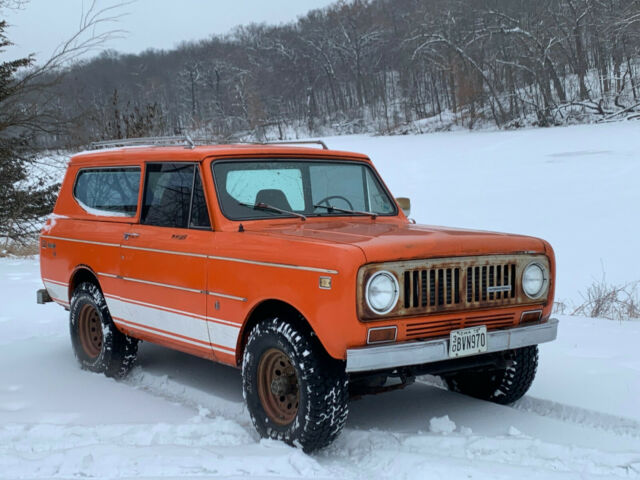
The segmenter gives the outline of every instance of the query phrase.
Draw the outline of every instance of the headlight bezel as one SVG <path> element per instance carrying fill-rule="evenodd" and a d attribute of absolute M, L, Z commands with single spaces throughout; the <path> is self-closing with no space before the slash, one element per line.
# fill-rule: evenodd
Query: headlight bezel
<path fill-rule="evenodd" d="M 357 274 L 356 295 L 356 311 L 359 321 L 364 323 L 391 320 L 397 318 L 421 317 L 459 312 L 469 312 L 486 308 L 514 308 L 549 303 L 554 283 L 554 267 L 553 258 L 541 252 L 525 251 L 516 253 L 479 255 L 460 257 L 437 257 L 421 259 L 386 261 L 365 264 L 360 266 Z M 511 265 L 515 270 L 507 281 L 513 284 L 511 293 L 507 295 L 503 294 L 497 300 L 488 298 L 491 292 L 487 292 L 487 303 L 481 298 L 474 300 L 464 290 L 464 282 L 468 282 L 469 271 L 478 268 L 482 276 L 484 268 L 493 265 Z M 371 308 L 366 298 L 366 287 L 370 278 L 378 271 L 385 271 L 391 273 L 399 283 L 399 297 L 394 307 L 384 315 Z M 432 302 L 433 286 L 429 272 L 448 268 L 461 270 L 459 276 L 461 288 L 460 302 L 442 303 L 438 301 Z M 530 297 L 522 289 L 522 275 L 525 267 L 534 261 L 544 268 L 545 284 L 535 299 Z M 478 282 L 473 282 L 472 286 L 476 286 Z M 427 285 L 426 294 L 424 285 Z"/>
<path fill-rule="evenodd" d="M 394 274 L 387 270 L 379 270 L 370 276 L 366 284 L 364 291 L 365 300 L 369 309 L 375 314 L 380 316 L 385 315 L 395 309 L 399 300 L 400 294 L 400 288 L 398 280 Z M 373 281 L 380 276 L 384 276 L 390 278 L 392 282 L 395 291 L 393 300 L 385 310 L 379 310 L 372 305 L 369 298 L 370 287 Z"/>
<path fill-rule="evenodd" d="M 549 282 L 549 273 L 547 268 L 543 264 L 535 260 L 530 262 L 526 265 L 522 271 L 520 282 L 521 288 L 523 292 L 529 299 L 534 300 L 541 299 L 539 298 L 543 297 L 548 288 Z M 542 283 L 539 290 L 536 294 L 530 294 L 525 287 L 525 277 L 529 268 L 533 267 L 537 267 L 542 273 Z"/>

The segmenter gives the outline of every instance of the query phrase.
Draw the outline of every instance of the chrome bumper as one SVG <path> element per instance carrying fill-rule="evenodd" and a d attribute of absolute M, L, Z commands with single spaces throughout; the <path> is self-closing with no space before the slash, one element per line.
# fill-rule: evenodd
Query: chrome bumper
<path fill-rule="evenodd" d="M 412 341 L 403 343 L 347 349 L 346 372 L 356 372 L 373 371 L 398 367 L 425 364 L 449 359 L 449 338 L 440 338 L 435 340 L 423 341 Z M 486 353 L 498 352 L 553 341 L 557 338 L 558 319 L 552 318 L 544 323 L 487 332 L 488 349 Z"/>

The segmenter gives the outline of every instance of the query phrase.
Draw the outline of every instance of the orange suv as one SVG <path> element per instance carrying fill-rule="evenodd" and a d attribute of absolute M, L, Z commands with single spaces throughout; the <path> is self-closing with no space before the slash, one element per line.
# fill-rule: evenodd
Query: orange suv
<path fill-rule="evenodd" d="M 83 368 L 121 378 L 134 364 L 139 340 L 148 341 L 242 369 L 244 398 L 258 433 L 313 451 L 332 442 L 346 423 L 350 396 L 404 387 L 420 374 L 440 375 L 452 390 L 499 403 L 511 403 L 525 394 L 535 377 L 539 343 L 555 340 L 558 321 L 550 317 L 553 300 L 555 260 L 549 243 L 530 237 L 417 225 L 408 218 L 408 199 L 394 199 L 366 155 L 319 148 L 277 145 L 166 145 L 176 139 L 142 139 L 102 143 L 71 158 L 54 211 L 42 229 L 40 240 L 41 275 L 46 289 L 38 290 L 38 302 L 54 301 L 70 311 L 70 334 L 74 353 Z"/>

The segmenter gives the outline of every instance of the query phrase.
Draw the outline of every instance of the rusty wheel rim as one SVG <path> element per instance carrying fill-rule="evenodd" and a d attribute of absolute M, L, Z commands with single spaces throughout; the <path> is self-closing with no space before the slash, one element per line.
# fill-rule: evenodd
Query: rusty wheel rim
<path fill-rule="evenodd" d="M 88 304 L 83 306 L 79 314 L 78 329 L 79 339 L 82 347 L 86 355 L 91 359 L 97 358 L 102 348 L 103 338 L 102 326 L 97 309 L 93 306 Z"/>
<path fill-rule="evenodd" d="M 288 356 L 279 349 L 271 348 L 262 355 L 258 367 L 258 391 L 261 403 L 268 417 L 275 423 L 279 425 L 286 425 L 292 422 L 297 415 L 299 402 L 299 385 L 296 371 Z"/>

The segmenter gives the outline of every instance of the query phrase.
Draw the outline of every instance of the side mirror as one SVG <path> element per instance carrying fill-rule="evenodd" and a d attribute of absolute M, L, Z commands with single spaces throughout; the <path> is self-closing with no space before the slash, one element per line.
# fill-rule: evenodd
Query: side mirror
<path fill-rule="evenodd" d="M 409 198 L 405 197 L 397 197 L 396 201 L 401 209 L 405 215 L 405 216 L 409 217 L 411 212 L 411 202 Z"/>

